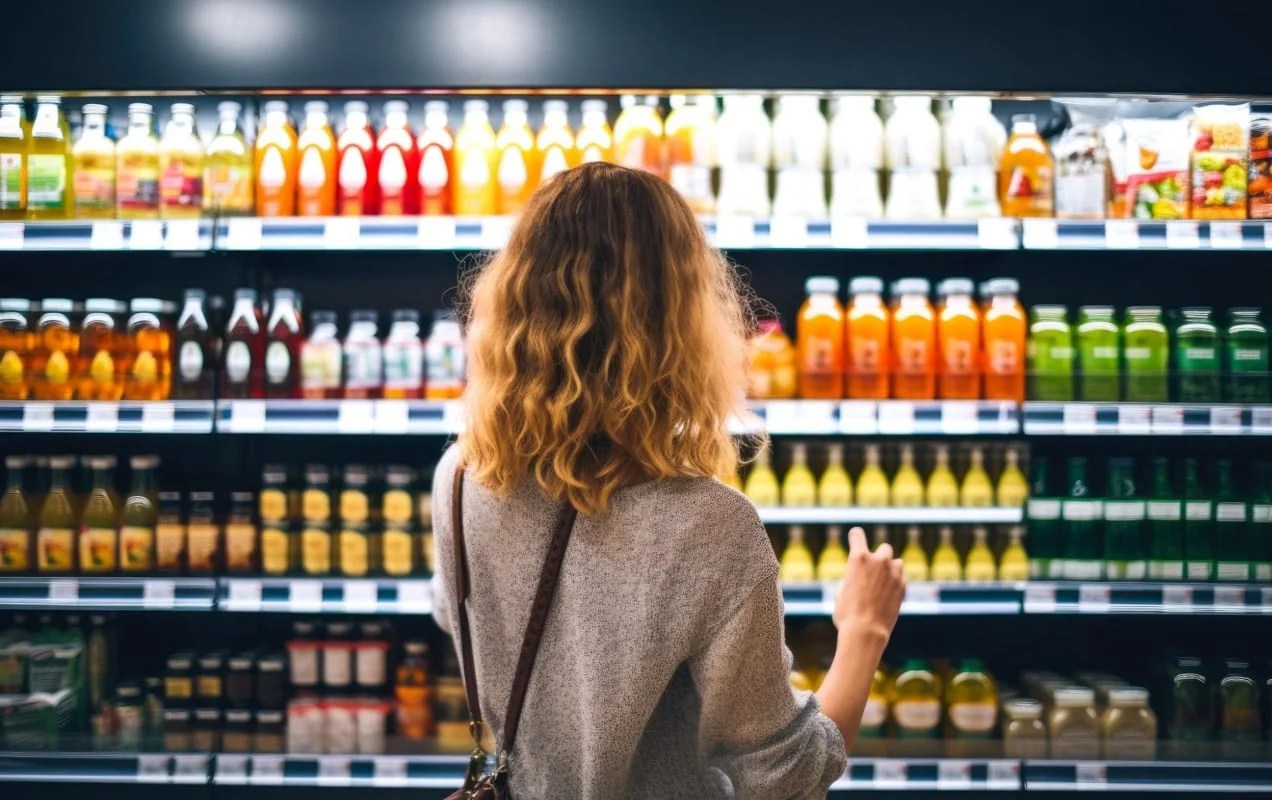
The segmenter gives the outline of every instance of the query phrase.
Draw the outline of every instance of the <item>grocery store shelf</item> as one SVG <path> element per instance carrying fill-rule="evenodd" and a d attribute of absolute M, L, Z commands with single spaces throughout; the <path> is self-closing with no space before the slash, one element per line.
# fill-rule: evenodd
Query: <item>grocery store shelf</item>
<path fill-rule="evenodd" d="M 100 402 L 60 401 L 0 401 L 0 432 L 135 433 L 211 433 L 213 425 L 213 401 L 143 401 Z"/>
<path fill-rule="evenodd" d="M 238 250 L 480 250 L 502 248 L 511 230 L 513 220 L 508 217 L 332 217 L 328 218 L 231 218 L 218 221 L 215 245 L 217 249 Z"/>
<path fill-rule="evenodd" d="M 1030 435 L 1272 435 L 1272 406 L 1224 404 L 1057 402 L 1027 401 L 1022 405 L 1023 433 Z"/>
<path fill-rule="evenodd" d="M 752 416 L 734 427 L 736 432 L 752 432 L 764 430 L 773 435 L 803 434 L 808 435 L 911 435 L 950 435 L 1017 434 L 1020 429 L 1018 404 L 1008 401 L 901 401 L 897 400 L 867 401 L 771 400 L 753 401 L 748 405 Z"/>
<path fill-rule="evenodd" d="M 216 428 L 219 432 L 241 434 L 267 433 L 296 434 L 422 434 L 446 435 L 459 431 L 463 406 L 457 401 L 391 400 L 219 400 L 216 405 Z"/>
<path fill-rule="evenodd" d="M 847 775 L 831 786 L 832 790 L 987 791 L 1018 791 L 1022 789 L 1021 762 L 1013 760 L 907 759 L 888 758 L 884 759 L 850 759 Z"/>
<path fill-rule="evenodd" d="M 1272 247 L 1272 223 L 1257 221 L 1217 221 L 1177 220 L 1172 221 L 1100 220 L 1087 221 L 1042 219 L 1023 219 L 1021 223 L 1021 242 L 1024 249 L 1177 250 L 1266 250 Z"/>
<path fill-rule="evenodd" d="M 106 783 L 111 784 L 153 783 L 166 784 L 205 784 L 209 782 L 211 756 L 206 753 L 168 754 L 163 753 L 63 752 L 0 752 L 0 782 Z"/>
<path fill-rule="evenodd" d="M 1031 614 L 1272 614 L 1272 586 L 1216 583 L 1209 584 L 1117 582 L 1065 582 L 1051 583 L 1034 581 L 1023 585 L 1023 613 Z"/>
<path fill-rule="evenodd" d="M 220 754 L 215 757 L 211 780 L 218 785 L 267 785 L 345 787 L 391 787 L 455 789 L 462 783 L 468 757 L 460 755 L 362 756 L 250 754 Z"/>
<path fill-rule="evenodd" d="M 214 609 L 216 594 L 215 579 L 172 578 L 69 577 L 65 578 L 22 577 L 14 578 L 0 578 L 0 608 L 66 608 L 96 610 L 174 610 L 207 611 Z"/>
<path fill-rule="evenodd" d="M 427 614 L 432 612 L 431 582 L 425 579 L 390 579 L 222 578 L 217 591 L 218 610 L 236 612 L 357 613 L 396 613 Z"/>
<path fill-rule="evenodd" d="M 704 219 L 704 226 L 713 244 L 724 249 L 820 249 L 949 250 L 1012 249 L 1019 248 L 1019 222 L 1013 219 L 995 218 L 980 220 L 889 221 L 849 218 L 808 222 L 798 218 L 753 219 L 749 217 L 722 216 Z"/>
<path fill-rule="evenodd" d="M 854 506 L 832 507 L 766 507 L 756 508 L 761 521 L 768 524 L 951 524 L 1013 524 L 1022 522 L 1023 510 L 1017 507 L 866 507 Z"/>
<path fill-rule="evenodd" d="M 1272 763 L 1159 761 L 1149 762 L 1089 761 L 1024 761 L 1023 776 L 1025 788 L 1032 791 L 1062 791 L 1147 792 L 1160 791 L 1206 793 L 1266 793 L 1272 791 Z"/>
<path fill-rule="evenodd" d="M 1021 613 L 1021 591 L 1018 586 L 1009 584 L 961 584 L 911 583 L 907 588 L 901 611 L 904 615 L 1016 615 Z M 815 582 L 811 583 L 783 583 L 782 591 L 786 616 L 828 616 L 833 612 L 835 595 L 839 584 L 832 582 Z"/>
<path fill-rule="evenodd" d="M 0 222 L 0 250 L 45 251 L 154 251 L 195 252 L 210 250 L 213 244 L 213 225 L 211 220 L 132 220 L 91 221 Z"/>

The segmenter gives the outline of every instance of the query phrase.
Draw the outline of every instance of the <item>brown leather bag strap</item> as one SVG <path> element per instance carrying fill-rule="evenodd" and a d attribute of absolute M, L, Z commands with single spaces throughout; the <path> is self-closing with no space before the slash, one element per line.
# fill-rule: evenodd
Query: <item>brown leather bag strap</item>
<path fill-rule="evenodd" d="M 463 524 L 462 504 L 464 468 L 457 465 L 453 479 L 451 505 L 452 531 L 455 572 L 453 594 L 458 623 L 458 637 L 462 662 L 463 680 L 471 719 L 473 723 L 473 734 L 476 744 L 480 747 L 482 716 L 472 650 L 470 627 L 467 610 L 467 602 L 470 592 Z"/>

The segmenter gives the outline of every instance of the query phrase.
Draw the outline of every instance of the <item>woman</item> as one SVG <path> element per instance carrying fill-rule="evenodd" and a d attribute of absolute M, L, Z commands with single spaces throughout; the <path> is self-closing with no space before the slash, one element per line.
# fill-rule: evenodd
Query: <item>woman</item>
<path fill-rule="evenodd" d="M 690 208 L 668 184 L 646 173 L 598 162 L 562 173 L 534 194 L 506 245 L 467 285 L 469 380 L 467 428 L 437 467 L 433 495 L 438 564 L 435 594 L 438 622 L 450 633 L 456 629 L 450 498 L 456 463 L 464 464 L 463 517 L 472 592 L 469 607 L 483 713 L 499 741 L 519 647 L 551 533 L 568 502 L 580 512 L 566 553 L 510 762 L 512 794 L 528 800 L 643 798 L 815 798 L 843 773 L 877 665 L 896 619 L 904 588 L 900 565 L 886 543 L 870 554 L 860 528 L 853 529 L 847 578 L 836 600 L 837 652 L 817 696 L 791 690 L 777 563 L 764 528 L 748 499 L 712 477 L 735 472 L 739 455 L 726 423 L 743 401 L 747 313 L 733 269 L 708 243 Z"/>

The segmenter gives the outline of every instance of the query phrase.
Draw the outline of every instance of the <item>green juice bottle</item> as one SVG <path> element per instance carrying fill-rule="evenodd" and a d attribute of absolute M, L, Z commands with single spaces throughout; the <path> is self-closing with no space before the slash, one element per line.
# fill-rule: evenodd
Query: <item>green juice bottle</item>
<path fill-rule="evenodd" d="M 37 111 L 32 125 L 27 185 L 27 219 L 67 219 L 74 215 L 74 195 L 72 185 L 72 162 L 70 130 L 58 96 L 40 96 L 37 101 Z"/>
<path fill-rule="evenodd" d="M 1068 489 L 1062 505 L 1064 548 L 1064 577 L 1070 580 L 1101 580 L 1104 576 L 1104 543 L 1101 530 L 1101 501 L 1093 498 L 1086 476 L 1087 460 L 1083 457 L 1070 457 L 1068 461 Z"/>
<path fill-rule="evenodd" d="M 1233 482 L 1231 460 L 1221 459 L 1216 462 L 1214 535 L 1215 551 L 1215 579 L 1221 581 L 1248 581 L 1250 577 L 1250 560 L 1248 526 L 1249 511 L 1248 504 L 1236 491 Z"/>
<path fill-rule="evenodd" d="M 1249 528 L 1252 562 L 1252 580 L 1263 583 L 1272 582 L 1272 462 L 1260 461 L 1255 464 L 1255 487 L 1250 508 L 1251 521 Z"/>
<path fill-rule="evenodd" d="M 1145 502 L 1136 496 L 1133 463 L 1130 458 L 1114 458 L 1109 460 L 1107 490 L 1103 505 L 1106 577 L 1111 580 L 1144 580 L 1148 574 L 1147 548 L 1144 536 Z"/>
<path fill-rule="evenodd" d="M 1213 576 L 1214 548 L 1213 543 L 1213 523 L 1214 513 L 1212 500 L 1201 482 L 1198 463 L 1195 458 L 1187 458 L 1185 462 L 1184 495 L 1184 539 L 1186 579 L 1192 581 L 1210 581 Z"/>
<path fill-rule="evenodd" d="M 1055 580 L 1064 578 L 1063 533 L 1061 522 L 1061 500 L 1054 495 L 1049 484 L 1048 461 L 1045 456 L 1036 456 L 1031 459 L 1030 495 L 1026 505 L 1030 546 L 1028 551 L 1029 577 L 1034 580 Z"/>
<path fill-rule="evenodd" d="M 1058 305 L 1041 305 L 1032 307 L 1027 349 L 1030 399 L 1045 401 L 1068 401 L 1073 399 L 1073 374 L 1075 353 L 1072 328 L 1068 320 L 1066 307 Z"/>
<path fill-rule="evenodd" d="M 1261 308 L 1234 308 L 1229 310 L 1229 323 L 1226 331 L 1224 353 L 1225 385 L 1224 398 L 1230 402 L 1245 403 L 1267 403 L 1271 400 L 1269 388 L 1269 345 L 1267 328 L 1261 320 Z"/>
<path fill-rule="evenodd" d="M 1149 579 L 1163 581 L 1179 581 L 1184 579 L 1184 544 L 1183 503 L 1172 489 L 1169 472 L 1169 460 L 1164 457 L 1154 459 L 1151 495 L 1146 505 L 1150 544 Z"/>
<path fill-rule="evenodd" d="M 1173 354 L 1177 388 L 1176 399 L 1181 402 L 1204 403 L 1218 402 L 1220 398 L 1220 333 L 1212 318 L 1212 309 L 1204 307 L 1181 308 L 1174 332 Z"/>
<path fill-rule="evenodd" d="M 1079 384 L 1078 399 L 1086 401 L 1117 402 L 1120 396 L 1120 329 L 1116 322 L 1114 309 L 1109 306 L 1085 306 L 1079 309 L 1079 322 L 1077 327 Z"/>
<path fill-rule="evenodd" d="M 0 96 L 0 220 L 20 220 L 25 218 L 27 212 L 28 192 L 28 172 L 30 149 L 30 125 L 26 122 L 22 97 L 15 95 Z"/>
<path fill-rule="evenodd" d="M 1169 336 L 1160 307 L 1141 306 L 1127 308 L 1122 331 L 1122 359 L 1125 366 L 1124 400 L 1136 402 L 1166 402 L 1169 398 L 1168 376 L 1169 358 Z"/>

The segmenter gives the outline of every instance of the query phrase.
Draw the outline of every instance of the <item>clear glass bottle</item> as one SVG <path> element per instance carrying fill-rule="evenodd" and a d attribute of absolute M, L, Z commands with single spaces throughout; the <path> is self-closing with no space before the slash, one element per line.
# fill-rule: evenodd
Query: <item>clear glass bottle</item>
<path fill-rule="evenodd" d="M 171 367 L 173 359 L 171 317 L 164 313 L 164 302 L 156 298 L 141 298 L 130 300 L 125 344 L 122 356 L 123 398 L 129 400 L 166 400 L 170 397 L 172 381 Z"/>
<path fill-rule="evenodd" d="M 338 399 L 342 392 L 343 351 L 338 332 L 337 315 L 335 311 L 320 310 L 312 312 L 310 334 L 301 349 L 301 396 L 306 399 Z"/>
<path fill-rule="evenodd" d="M 30 127 L 25 118 L 23 98 L 17 95 L 2 95 L 0 99 L 0 220 L 20 220 L 26 217 L 28 193 L 28 171 L 30 151 Z"/>
<path fill-rule="evenodd" d="M 1003 704 L 1003 739 L 1004 757 L 1012 759 L 1045 759 L 1048 751 L 1047 728 L 1042 719 L 1044 709 L 1042 703 L 1035 700 L 1020 698 L 1007 701 Z"/>
<path fill-rule="evenodd" d="M 82 511 L 79 535 L 79 570 L 85 574 L 109 574 L 118 571 L 119 502 L 115 493 L 113 473 L 116 465 L 115 456 L 95 456 L 86 461 L 91 474 L 91 487 Z"/>
<path fill-rule="evenodd" d="M 167 219 L 199 217 L 202 213 L 203 197 L 204 148 L 196 127 L 194 106 L 187 103 L 175 103 L 171 109 L 171 115 L 160 142 L 160 183 L 159 187 L 161 216 Z"/>
<path fill-rule="evenodd" d="M 0 400 L 26 400 L 31 391 L 31 361 L 37 338 L 36 331 L 32 329 L 30 315 L 32 304 L 30 300 L 23 298 L 0 298 Z"/>
<path fill-rule="evenodd" d="M 1043 305 L 1031 307 L 1028 348 L 1029 399 L 1045 401 L 1067 401 L 1074 399 L 1074 382 L 1075 352 L 1073 330 L 1068 320 L 1067 307 L 1056 305 Z"/>
<path fill-rule="evenodd" d="M 62 110 L 60 96 L 38 96 L 36 114 L 30 132 L 31 151 L 28 160 L 27 219 L 65 219 L 74 216 L 74 193 L 72 185 L 73 163 L 69 126 Z"/>
<path fill-rule="evenodd" d="M 1125 372 L 1124 397 L 1129 402 L 1166 402 L 1169 398 L 1168 376 L 1169 362 L 1169 334 L 1162 317 L 1162 308 L 1153 306 L 1138 306 L 1126 308 L 1122 338 L 1122 353 Z"/>
<path fill-rule="evenodd" d="M 1225 338 L 1224 357 L 1225 386 L 1224 391 L 1225 401 L 1242 403 L 1268 403 L 1271 399 L 1269 373 L 1269 341 L 1268 330 L 1261 318 L 1262 309 L 1250 307 L 1230 308 Z"/>
<path fill-rule="evenodd" d="M 1139 687 L 1124 686 L 1109 689 L 1107 693 L 1107 705 L 1101 718 L 1100 725 L 1105 758 L 1112 760 L 1151 761 L 1156 758 L 1157 746 L 1157 718 L 1149 707 L 1149 691 Z"/>
<path fill-rule="evenodd" d="M 253 151 L 247 142 L 240 125 L 241 104 L 226 100 L 217 106 L 219 120 L 216 132 L 208 146 L 204 160 L 203 193 L 203 209 L 209 214 L 219 216 L 244 216 L 253 214 L 255 210 Z"/>
<path fill-rule="evenodd" d="M 343 343 L 345 386 L 344 397 L 352 399 L 371 399 L 379 397 L 383 382 L 383 355 L 381 343 L 378 337 L 378 314 L 372 310 L 353 310 L 350 315 L 350 325 Z"/>
<path fill-rule="evenodd" d="M 72 149 L 74 168 L 73 186 L 76 218 L 87 219 L 110 219 L 116 216 L 116 144 L 106 131 L 108 107 L 100 104 L 87 104 L 82 109 L 83 123 L 80 135 Z"/>
<path fill-rule="evenodd" d="M 149 573 L 155 569 L 156 530 L 158 519 L 158 497 L 155 475 L 159 465 L 159 457 L 151 455 L 131 456 L 129 463 L 132 476 L 132 484 L 123 505 L 119 545 L 119 561 L 120 571 L 126 573 Z"/>
<path fill-rule="evenodd" d="M 281 288 L 274 291 L 268 323 L 265 328 L 264 380 L 265 396 L 271 398 L 300 398 L 301 352 L 303 341 L 303 329 L 298 297 L 294 290 Z"/>
<path fill-rule="evenodd" d="M 1176 380 L 1176 400 L 1183 402 L 1208 403 L 1221 401 L 1220 386 L 1221 353 L 1219 329 L 1213 321 L 1213 309 L 1206 307 L 1188 307 L 1180 309 L 1178 319 L 1173 331 L 1174 350 L 1173 357 Z"/>
<path fill-rule="evenodd" d="M 429 399 L 456 399 L 462 395 L 465 383 L 466 367 L 466 349 L 460 325 L 452 312 L 438 309 L 433 312 L 433 325 L 424 348 L 426 371 L 425 396 Z"/>
<path fill-rule="evenodd" d="M 387 399 L 418 399 L 423 396 L 424 374 L 424 347 L 420 337 L 420 316 L 418 311 L 413 309 L 397 309 L 392 312 L 391 324 L 383 345 L 384 377 L 384 389 L 383 396 Z"/>
<path fill-rule="evenodd" d="M 184 294 L 183 306 L 178 318 L 175 339 L 175 364 L 172 396 L 176 399 L 212 399 L 216 372 L 215 367 L 217 356 L 215 339 L 211 330 L 205 308 L 206 295 L 202 289 L 187 289 Z"/>
<path fill-rule="evenodd" d="M 0 499 L 0 575 L 23 575 L 33 571 L 33 502 L 28 502 L 25 479 L 31 461 L 25 456 L 8 455 L 4 459 L 6 474 L 6 488 Z"/>
<path fill-rule="evenodd" d="M 146 103 L 133 103 L 128 106 L 128 125 L 126 134 L 117 143 L 117 171 L 116 200 L 118 217 L 122 219 L 157 219 L 160 214 L 160 142 L 154 131 L 153 107 Z"/>
<path fill-rule="evenodd" d="M 1051 757 L 1057 759 L 1092 759 L 1100 757 L 1100 722 L 1096 712 L 1094 691 L 1085 687 L 1070 686 L 1056 689 L 1053 693 L 1048 723 Z"/>
<path fill-rule="evenodd" d="M 235 290 L 235 302 L 226 328 L 223 371 L 220 387 L 220 396 L 235 399 L 258 399 L 264 397 L 264 321 L 257 303 L 257 293 L 254 289 L 243 288 Z"/>
<path fill-rule="evenodd" d="M 1076 330 L 1078 350 L 1079 389 L 1078 398 L 1087 401 L 1117 402 L 1120 398 L 1120 329 L 1115 319 L 1115 309 L 1110 306 L 1085 306 L 1079 309 L 1079 320 Z"/>

